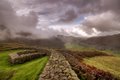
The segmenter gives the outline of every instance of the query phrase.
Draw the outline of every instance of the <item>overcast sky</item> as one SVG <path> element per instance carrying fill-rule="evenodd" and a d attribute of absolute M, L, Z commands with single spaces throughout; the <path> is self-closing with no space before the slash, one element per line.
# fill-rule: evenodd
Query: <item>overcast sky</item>
<path fill-rule="evenodd" d="M 108 35 L 115 34 L 120 32 L 120 0 L 0 0 L 0 39 L 11 37 L 11 38 L 18 37 L 38 38 L 45 38 L 58 35 L 64 35 L 80 37 L 90 37 L 95 36 Z"/>

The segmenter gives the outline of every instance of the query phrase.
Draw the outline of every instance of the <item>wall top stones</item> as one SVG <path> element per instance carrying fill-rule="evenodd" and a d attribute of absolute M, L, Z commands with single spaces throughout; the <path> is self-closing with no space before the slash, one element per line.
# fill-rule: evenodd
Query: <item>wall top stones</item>
<path fill-rule="evenodd" d="M 49 61 L 44 69 L 44 70 L 41 75 L 40 74 L 39 80 L 80 80 L 77 76 L 75 72 L 72 70 L 70 65 L 63 55 L 57 52 L 53 51 L 51 54 Z"/>

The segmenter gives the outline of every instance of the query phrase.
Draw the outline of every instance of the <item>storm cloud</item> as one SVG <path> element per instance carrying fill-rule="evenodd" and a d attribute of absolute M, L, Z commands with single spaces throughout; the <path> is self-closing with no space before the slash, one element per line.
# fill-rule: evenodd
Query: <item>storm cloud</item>
<path fill-rule="evenodd" d="M 3 38 L 8 37 L 7 33 L 11 34 L 8 36 L 12 38 L 17 37 L 25 37 L 27 33 L 31 34 L 26 36 L 28 37 L 33 38 L 45 38 L 58 35 L 63 35 L 83 37 L 88 37 L 95 36 L 112 34 L 119 33 L 120 31 L 120 14 L 119 16 L 120 10 L 120 0 L 16 0 L 1 0 L 0 5 L 0 25 L 4 25 L 0 27 L 0 37 L 1 38 Z"/>
<path fill-rule="evenodd" d="M 119 15 L 114 14 L 116 13 L 108 12 L 104 12 L 104 13 L 93 15 L 86 17 L 86 18 L 83 23 L 83 27 L 84 25 L 83 29 L 88 30 L 94 28 L 95 28 L 100 31 L 102 32 L 106 32 L 109 31 L 107 32 L 112 31 L 120 31 L 120 22 L 119 24 L 120 20 L 118 16 Z"/>

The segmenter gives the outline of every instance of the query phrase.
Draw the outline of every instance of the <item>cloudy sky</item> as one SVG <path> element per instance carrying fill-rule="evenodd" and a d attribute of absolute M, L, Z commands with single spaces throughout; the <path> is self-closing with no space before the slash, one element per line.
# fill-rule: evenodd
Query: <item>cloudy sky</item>
<path fill-rule="evenodd" d="M 11 38 L 18 37 L 38 38 L 47 38 L 53 36 L 60 35 L 64 35 L 80 37 L 90 37 L 95 36 L 108 35 L 115 34 L 120 32 L 120 4 L 120 0 L 0 0 L 0 39 L 11 37 Z"/>

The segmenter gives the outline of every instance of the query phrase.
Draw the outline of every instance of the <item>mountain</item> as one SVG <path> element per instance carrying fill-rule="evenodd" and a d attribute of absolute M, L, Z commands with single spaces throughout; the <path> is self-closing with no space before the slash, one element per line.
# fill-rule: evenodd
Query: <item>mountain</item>
<path fill-rule="evenodd" d="M 11 46 L 12 48 L 12 44 L 14 47 L 16 45 L 17 46 L 21 44 L 25 45 L 22 47 L 27 46 L 32 46 L 39 47 L 52 48 L 64 48 L 64 42 L 56 37 L 52 37 L 48 39 L 36 39 L 22 38 L 17 38 L 4 40 L 0 41 L 0 45 L 1 47 L 3 43 L 3 46 L 7 45 L 6 46 L 9 44 L 10 45 L 9 48 Z"/>
<path fill-rule="evenodd" d="M 68 43 L 75 44 L 86 47 L 95 47 L 95 48 L 104 50 L 104 49 L 119 50 L 120 50 L 120 34 L 114 34 L 116 35 L 102 36 L 87 38 L 83 38 L 68 36 L 59 35 L 55 37 L 53 37 L 46 39 L 35 39 L 23 38 L 19 38 L 9 39 L 1 41 L 0 42 L 0 46 L 2 46 L 2 44 L 7 43 L 6 45 L 10 44 L 9 45 L 10 48 L 10 46 L 14 47 L 11 45 L 21 46 L 21 44 L 25 46 L 25 45 L 30 46 L 42 47 L 53 48 L 65 48 L 65 44 Z"/>
<path fill-rule="evenodd" d="M 113 35 L 102 36 L 87 38 L 81 38 L 69 36 L 59 36 L 61 35 L 57 36 L 65 43 L 68 43 L 75 44 L 86 47 L 95 47 L 95 48 L 104 50 L 104 49 L 119 50 L 120 50 L 120 34 L 115 34 Z"/>
<path fill-rule="evenodd" d="M 114 34 L 116 35 L 102 36 L 96 37 L 92 37 L 82 41 L 82 43 L 85 43 L 87 45 L 93 46 L 100 49 L 115 49 L 120 50 L 120 34 Z M 80 43 L 81 43 L 81 42 L 80 41 Z"/>

